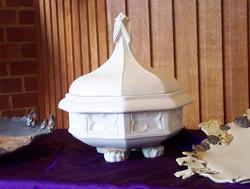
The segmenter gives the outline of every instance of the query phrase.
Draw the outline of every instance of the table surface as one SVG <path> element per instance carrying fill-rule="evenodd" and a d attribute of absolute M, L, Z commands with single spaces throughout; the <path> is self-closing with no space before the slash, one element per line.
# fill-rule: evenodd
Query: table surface
<path fill-rule="evenodd" d="M 241 185 L 239 184 L 217 184 L 207 178 L 196 175 L 184 180 L 175 177 L 174 173 L 185 168 L 177 165 L 175 159 L 182 156 L 180 152 L 191 149 L 192 144 L 197 144 L 206 136 L 200 131 L 193 131 L 184 129 L 179 134 L 163 143 L 166 150 L 164 156 L 154 159 L 148 159 L 144 158 L 142 152 L 131 152 L 129 160 L 123 162 L 113 163 L 109 163 L 105 162 L 103 155 L 96 152 L 95 148 L 84 144 L 70 135 L 67 130 L 56 130 L 49 136 L 31 145 L 13 153 L 0 158 L 0 188 L 60 188 L 125 188 L 195 188 L 250 188 L 250 184 Z"/>

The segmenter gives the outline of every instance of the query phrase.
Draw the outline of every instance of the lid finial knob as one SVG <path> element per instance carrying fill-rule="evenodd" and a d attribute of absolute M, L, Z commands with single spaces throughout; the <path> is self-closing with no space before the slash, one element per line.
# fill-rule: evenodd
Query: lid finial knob
<path fill-rule="evenodd" d="M 117 43 L 122 36 L 123 36 L 127 44 L 131 43 L 130 42 L 130 37 L 125 25 L 125 23 L 129 20 L 127 16 L 122 13 L 120 13 L 115 19 L 114 27 L 113 40 L 114 43 Z"/>

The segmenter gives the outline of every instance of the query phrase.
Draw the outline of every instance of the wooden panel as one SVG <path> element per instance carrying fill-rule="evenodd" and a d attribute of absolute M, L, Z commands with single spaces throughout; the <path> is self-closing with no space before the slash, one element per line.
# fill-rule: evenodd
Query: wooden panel
<path fill-rule="evenodd" d="M 249 103 L 248 107 L 250 107 L 250 85 L 249 87 L 250 79 L 250 0 L 248 0 L 248 7 L 247 11 L 248 15 L 248 24 L 247 22 L 248 26 L 248 86 L 249 90 L 248 93 L 249 91 L 248 95 L 249 99 Z"/>
<path fill-rule="evenodd" d="M 248 59 L 247 28 L 247 0 L 236 1 L 232 0 L 223 1 L 223 8 L 224 16 L 223 14 L 224 25 L 224 62 L 225 82 L 226 112 L 226 121 L 231 121 L 237 115 L 239 115 L 245 112 L 249 105 L 248 74 Z"/>
<path fill-rule="evenodd" d="M 64 9 L 63 0 L 57 0 L 58 12 L 58 18 L 61 18 L 59 19 L 58 20 L 58 26 L 59 38 L 60 40 L 58 41 L 59 51 L 60 70 L 61 75 L 60 76 L 62 88 L 61 86 L 61 97 L 64 97 L 65 94 L 68 90 L 68 79 L 67 68 L 66 51 L 65 32 L 65 18 Z M 68 118 L 68 113 L 67 113 L 63 111 L 63 121 L 62 125 L 58 124 L 58 127 L 61 128 L 67 128 Z"/>
<path fill-rule="evenodd" d="M 55 1 L 51 1 L 51 8 L 52 12 L 51 10 L 52 25 L 53 44 L 53 46 L 52 46 L 54 54 L 53 55 L 53 60 L 54 70 L 53 75 L 54 73 L 55 91 L 55 103 L 57 123 L 58 125 L 62 125 L 63 123 L 62 116 L 62 112 L 61 110 L 57 108 L 57 105 L 62 98 L 61 87 L 61 81 L 60 70 L 59 53 L 59 48 L 58 27 L 57 8 L 57 2 Z"/>
<path fill-rule="evenodd" d="M 40 109 L 42 117 L 52 112 L 57 114 L 59 128 L 68 128 L 68 113 L 62 111 L 57 108 L 58 102 L 68 91 L 69 87 L 74 79 L 95 69 L 103 63 L 112 52 L 114 47 L 112 40 L 114 18 L 121 12 L 126 13 L 129 17 L 130 21 L 128 29 L 131 34 L 133 52 L 141 64 L 151 65 L 156 69 L 160 69 L 170 76 L 176 76 L 182 85 L 193 98 L 193 103 L 185 108 L 184 120 L 186 127 L 196 129 L 199 122 L 214 118 L 230 122 L 237 115 L 242 114 L 249 105 L 249 89 L 248 84 L 250 79 L 248 74 L 249 54 L 249 17 L 249 0 L 242 0 L 238 1 L 230 0 L 223 1 L 219 0 L 190 0 L 186 1 L 180 0 L 57 0 L 53 1 L 45 0 L 34 1 L 37 18 L 37 25 L 39 50 L 40 74 L 39 80 L 40 94 Z"/>
<path fill-rule="evenodd" d="M 96 1 L 94 0 L 88 0 L 88 14 L 89 32 L 89 40 L 90 50 L 90 54 L 91 70 L 98 68 L 99 64 L 98 44 L 98 40 L 97 25 L 97 20 L 96 5 Z"/>
<path fill-rule="evenodd" d="M 200 120 L 199 107 L 199 99 L 198 64 L 197 38 L 197 25 L 196 4 L 195 0 L 184 1 L 180 0 L 175 0 L 174 4 L 175 18 L 175 29 L 176 35 L 175 33 L 176 39 L 175 37 L 176 45 L 176 69 L 177 67 L 176 73 L 177 78 L 187 90 L 187 91 L 191 96 L 193 100 L 193 103 L 184 108 L 184 123 L 187 128 L 196 128 Z"/>
<path fill-rule="evenodd" d="M 149 5 L 148 0 L 128 0 L 128 15 L 130 20 L 129 23 L 129 29 L 132 41 L 133 41 L 131 45 L 131 49 L 134 54 L 135 58 L 142 64 L 149 65 L 150 67 L 151 63 L 150 44 L 150 36 L 149 15 Z"/>
<path fill-rule="evenodd" d="M 74 78 L 74 72 L 73 55 L 73 47 L 72 30 L 72 18 L 71 5 L 71 1 L 69 0 L 65 0 L 62 2 L 64 2 L 65 20 L 65 26 L 66 44 L 66 52 L 67 66 L 68 84 L 69 87 L 72 82 L 73 82 Z"/>
<path fill-rule="evenodd" d="M 56 96 L 55 92 L 55 88 L 54 69 L 54 64 L 53 59 L 54 53 L 52 44 L 53 42 L 52 30 L 51 15 L 51 9 L 50 2 L 49 0 L 45 0 L 45 13 L 46 25 L 47 43 L 47 69 L 45 66 L 45 74 L 48 74 L 48 83 L 45 84 L 49 85 L 49 92 L 50 109 L 51 113 L 55 114 L 56 110 L 55 96 Z"/>
<path fill-rule="evenodd" d="M 85 0 L 81 0 L 79 1 L 80 13 L 80 25 L 81 43 L 81 47 L 82 51 L 81 52 L 82 58 L 82 62 L 83 74 L 85 74 L 89 72 L 90 70 L 90 57 L 89 59 L 90 54 L 89 45 L 88 20 L 87 1 Z"/>
<path fill-rule="evenodd" d="M 47 71 L 47 69 L 46 69 L 48 64 L 47 57 L 47 49 L 46 51 L 47 46 L 47 42 L 46 37 L 47 37 L 46 32 L 46 25 L 45 12 L 44 1 L 43 0 L 39 1 L 39 12 L 41 28 L 40 31 L 40 38 L 41 50 L 40 48 L 41 55 L 38 56 L 41 58 L 40 62 L 41 72 L 40 77 L 42 78 L 39 88 L 41 88 L 43 89 L 39 91 L 43 93 L 42 97 L 43 96 L 44 98 L 39 100 L 42 101 L 46 102 L 46 104 L 44 104 L 45 108 L 45 113 L 40 115 L 44 115 L 45 116 L 41 118 L 43 118 L 50 113 L 50 100 L 49 87 L 48 83 L 49 83 Z M 43 83 L 42 81 L 43 79 Z"/>
<path fill-rule="evenodd" d="M 220 0 L 199 0 L 199 46 L 200 78 L 200 85 L 201 107 L 200 111 L 201 115 L 201 120 L 206 121 L 212 118 L 219 119 L 223 124 L 224 120 L 224 109 L 223 86 L 223 76 L 222 45 L 222 30 L 221 17 L 222 13 Z"/>
<path fill-rule="evenodd" d="M 72 0 L 71 3 L 72 14 L 72 18 L 75 18 L 73 19 L 72 20 L 72 26 L 73 44 L 73 54 L 74 74 L 74 78 L 77 78 L 81 76 L 82 75 L 81 52 L 82 51 L 81 46 L 80 35 L 81 35 L 80 31 L 79 22 L 79 15 L 80 17 L 79 10 L 79 1 L 77 0 Z"/>
<path fill-rule="evenodd" d="M 114 21 L 117 15 L 121 12 L 125 13 L 126 11 L 126 4 L 124 0 L 106 0 L 107 16 L 107 22 L 108 40 L 108 49 L 109 55 L 111 55 L 114 48 L 114 44 L 112 40 L 113 38 L 113 33 Z"/>
<path fill-rule="evenodd" d="M 151 30 L 152 52 L 151 57 L 152 55 L 152 63 L 153 67 L 164 69 L 168 75 L 174 77 L 174 48 L 173 35 L 174 37 L 173 30 L 173 20 L 172 13 L 173 15 L 172 8 L 172 0 L 153 0 L 155 1 L 150 1 L 151 13 Z"/>
<path fill-rule="evenodd" d="M 97 15 L 98 35 L 99 59 L 99 65 L 103 64 L 107 59 L 108 48 L 107 45 L 107 34 L 106 17 L 106 4 L 105 0 L 97 0 L 97 9 L 98 13 Z"/>

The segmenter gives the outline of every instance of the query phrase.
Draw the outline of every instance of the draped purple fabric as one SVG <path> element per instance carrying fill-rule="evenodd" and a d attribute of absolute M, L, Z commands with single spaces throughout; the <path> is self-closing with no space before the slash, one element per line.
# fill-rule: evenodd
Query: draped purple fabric
<path fill-rule="evenodd" d="M 181 156 L 181 151 L 190 150 L 193 143 L 197 144 L 205 137 L 201 131 L 197 131 L 183 130 L 176 136 L 170 139 L 165 142 L 166 152 L 164 156 L 156 159 L 147 159 L 143 157 L 142 152 L 132 152 L 129 159 L 125 162 L 113 163 L 106 163 L 102 154 L 98 154 L 94 148 L 86 145 L 74 138 L 65 130 L 57 130 L 46 138 L 32 145 L 13 153 L 0 158 L 0 189 L 15 188 L 21 189 L 26 188 L 46 189 L 56 188 L 60 189 L 65 188 L 75 189 L 82 188 L 96 189 L 97 188 L 108 188 L 112 189 L 121 188 L 135 188 L 139 189 L 158 188 L 173 188 L 177 189 L 192 188 L 216 188 L 220 189 L 227 188 L 250 188 L 250 184 L 241 185 L 239 184 L 216 184 L 207 178 L 196 176 L 183 180 L 174 176 L 175 172 L 184 168 L 178 166 L 175 159 Z"/>

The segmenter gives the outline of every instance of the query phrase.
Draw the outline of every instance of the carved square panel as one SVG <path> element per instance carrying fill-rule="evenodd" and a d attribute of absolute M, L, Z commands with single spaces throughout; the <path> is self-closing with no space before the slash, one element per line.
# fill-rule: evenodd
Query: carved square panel
<path fill-rule="evenodd" d="M 88 132 L 90 134 L 119 134 L 118 115 L 119 114 L 87 114 L 87 118 Z"/>
<path fill-rule="evenodd" d="M 177 128 L 181 128 L 183 125 L 183 109 L 181 108 L 177 108 L 179 109 L 170 110 L 169 113 L 169 123 L 168 123 L 170 131 L 171 130 L 176 130 Z"/>
<path fill-rule="evenodd" d="M 162 118 L 163 112 L 139 112 L 137 113 L 132 113 L 131 112 L 130 117 L 131 133 L 141 133 L 154 132 L 158 132 L 163 130 Z"/>

